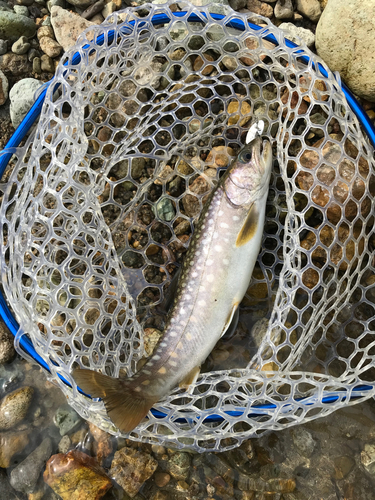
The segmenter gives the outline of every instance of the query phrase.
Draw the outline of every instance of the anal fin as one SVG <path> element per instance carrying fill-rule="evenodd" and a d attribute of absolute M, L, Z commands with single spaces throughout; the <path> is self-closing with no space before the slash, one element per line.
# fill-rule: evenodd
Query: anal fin
<path fill-rule="evenodd" d="M 181 388 L 185 388 L 189 394 L 191 390 L 192 390 L 191 385 L 195 383 L 200 373 L 200 366 L 196 366 L 180 381 L 179 386 Z"/>

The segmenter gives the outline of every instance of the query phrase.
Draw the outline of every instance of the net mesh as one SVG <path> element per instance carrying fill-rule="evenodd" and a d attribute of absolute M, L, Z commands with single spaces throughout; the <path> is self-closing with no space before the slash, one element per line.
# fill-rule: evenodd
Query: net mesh
<path fill-rule="evenodd" d="M 267 316 L 246 335 L 258 339 L 258 348 L 244 367 L 204 372 L 189 394 L 178 388 L 156 405 L 153 413 L 128 436 L 132 439 L 203 451 L 228 449 L 240 444 L 243 439 L 326 415 L 341 407 L 374 395 L 375 270 L 373 260 L 374 193 L 373 150 L 348 105 L 336 77 L 302 44 L 298 49 L 286 47 L 284 34 L 266 19 L 252 14 L 239 14 L 226 7 L 224 20 L 214 20 L 209 9 L 180 2 L 181 18 L 173 14 L 177 6 L 171 2 L 163 5 L 145 5 L 112 14 L 105 22 L 86 31 L 60 61 L 54 82 L 49 88 L 37 128 L 11 159 L 2 185 L 1 228 L 3 243 L 1 250 L 2 281 L 5 295 L 21 327 L 15 341 L 28 334 L 38 354 L 49 364 L 52 378 L 78 413 L 112 434 L 121 435 L 108 418 L 101 401 L 91 400 L 78 392 L 70 373 L 73 367 L 89 367 L 116 377 L 133 374 L 141 359 L 149 355 L 163 325 L 163 314 L 155 314 L 155 306 L 163 302 L 166 289 L 178 269 L 205 200 L 222 173 L 243 144 L 250 125 L 259 118 L 265 121 L 265 134 L 273 143 L 275 159 L 268 200 L 262 248 L 243 306 L 257 318 Z M 255 23 L 259 28 L 234 29 L 232 20 Z M 154 25 L 150 19 L 163 13 L 169 21 Z M 73 65 L 73 54 L 80 53 L 81 63 Z M 277 43 L 265 39 L 272 33 Z M 72 389 L 59 376 L 71 383 Z"/>

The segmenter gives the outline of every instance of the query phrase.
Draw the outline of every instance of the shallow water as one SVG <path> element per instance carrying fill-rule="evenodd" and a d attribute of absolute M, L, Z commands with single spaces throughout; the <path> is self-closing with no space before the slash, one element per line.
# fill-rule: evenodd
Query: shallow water
<path fill-rule="evenodd" d="M 166 485 L 158 487 L 154 480 L 157 474 L 170 472 L 171 458 L 177 454 L 172 450 L 157 446 L 133 443 L 123 439 L 116 440 L 114 451 L 125 446 L 135 447 L 156 458 L 159 465 L 154 475 L 146 481 L 134 498 L 159 500 L 187 498 L 196 499 L 224 499 L 234 498 L 242 500 L 314 500 L 323 499 L 370 500 L 374 499 L 375 467 L 372 476 L 361 463 L 361 455 L 366 444 L 375 442 L 375 401 L 371 399 L 363 403 L 345 408 L 312 422 L 279 431 L 272 431 L 261 437 L 248 440 L 240 448 L 222 453 L 188 454 L 191 466 L 183 471 L 183 479 L 171 477 Z M 6 469 L 8 475 L 47 435 L 51 437 L 53 444 L 53 454 L 57 453 L 59 444 L 62 438 L 53 420 L 58 408 L 66 403 L 60 390 L 48 381 L 40 368 L 18 358 L 10 364 L 1 366 L 1 397 L 21 386 L 29 385 L 35 389 L 35 395 L 26 420 L 16 427 L 17 431 L 31 430 L 29 445 L 13 458 L 11 466 Z M 70 449 L 77 449 L 95 457 L 94 440 L 85 421 L 80 421 L 68 434 L 70 441 Z M 287 493 L 268 493 L 268 489 L 276 484 L 286 485 L 288 480 L 296 483 L 295 491 Z M 131 498 L 116 485 L 102 498 L 106 500 Z M 48 487 L 42 500 L 55 500 L 59 497 Z M 108 472 L 113 453 L 102 463 Z M 26 500 L 27 496 L 17 492 L 19 500 Z M 0 493 L 0 500 L 9 500 L 4 496 Z M 178 452 L 182 457 L 186 454 Z"/>

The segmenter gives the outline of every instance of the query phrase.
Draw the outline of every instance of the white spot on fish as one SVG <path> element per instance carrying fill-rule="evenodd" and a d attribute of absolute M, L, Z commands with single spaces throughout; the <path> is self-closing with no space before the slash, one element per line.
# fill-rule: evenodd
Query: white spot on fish
<path fill-rule="evenodd" d="M 192 274 L 193 279 L 194 278 L 198 276 L 198 274 L 195 270 Z"/>
<path fill-rule="evenodd" d="M 221 224 L 220 222 L 220 227 L 223 228 L 229 228 L 229 225 L 226 223 L 222 222 Z"/>
<path fill-rule="evenodd" d="M 191 298 L 192 297 L 188 294 L 186 294 L 185 297 L 186 300 L 190 300 Z"/>
<path fill-rule="evenodd" d="M 222 251 L 222 247 L 219 245 L 215 245 L 214 249 L 216 250 L 214 251 L 220 252 Z"/>
<path fill-rule="evenodd" d="M 196 251 L 195 254 L 195 256 L 198 256 L 202 253 L 200 251 Z"/>
<path fill-rule="evenodd" d="M 229 264 L 229 260 L 227 259 L 223 259 L 223 263 L 224 265 L 228 265 Z"/>
<path fill-rule="evenodd" d="M 171 337 L 176 337 L 177 336 L 177 332 L 171 331 L 170 334 Z"/>
<path fill-rule="evenodd" d="M 212 265 L 214 261 L 212 259 L 208 259 L 206 262 L 206 266 L 211 266 Z"/>
<path fill-rule="evenodd" d="M 217 239 L 219 236 L 219 235 L 216 231 L 213 236 L 213 239 Z"/>
<path fill-rule="evenodd" d="M 169 364 L 174 367 L 176 367 L 178 363 L 172 360 L 169 360 Z"/>
<path fill-rule="evenodd" d="M 199 306 L 204 307 L 206 304 L 207 303 L 203 300 L 200 300 L 198 303 Z"/>
<path fill-rule="evenodd" d="M 180 308 L 179 314 L 180 313 L 182 315 L 183 315 L 187 312 L 186 311 L 184 308 Z"/>
<path fill-rule="evenodd" d="M 218 216 L 220 216 L 224 215 L 224 213 L 221 209 L 218 213 Z"/>
<path fill-rule="evenodd" d="M 141 391 L 141 388 L 140 387 L 136 387 L 135 386 L 134 391 L 139 392 Z"/>
<path fill-rule="evenodd" d="M 207 280 L 210 284 L 211 283 L 213 282 L 215 278 L 213 274 L 211 274 L 207 276 Z"/>
<path fill-rule="evenodd" d="M 152 373 L 150 370 L 144 369 L 143 372 L 144 374 L 149 375 Z"/>
<path fill-rule="evenodd" d="M 240 218 L 237 216 L 235 215 L 232 217 L 233 221 L 238 221 Z"/>
<path fill-rule="evenodd" d="M 161 356 L 160 358 L 160 355 L 154 355 L 153 358 L 155 360 L 160 360 Z"/>
<path fill-rule="evenodd" d="M 207 222 L 211 225 L 215 222 L 213 221 L 215 220 L 211 219 Z"/>

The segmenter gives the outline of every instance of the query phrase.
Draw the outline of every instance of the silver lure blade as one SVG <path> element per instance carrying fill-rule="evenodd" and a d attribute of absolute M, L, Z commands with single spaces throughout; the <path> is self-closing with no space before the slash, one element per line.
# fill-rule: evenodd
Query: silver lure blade
<path fill-rule="evenodd" d="M 253 124 L 250 128 L 247 134 L 245 143 L 248 144 L 257 137 L 261 135 L 264 129 L 265 124 L 263 120 L 259 120 L 259 121 Z"/>

